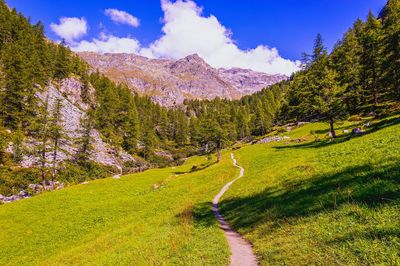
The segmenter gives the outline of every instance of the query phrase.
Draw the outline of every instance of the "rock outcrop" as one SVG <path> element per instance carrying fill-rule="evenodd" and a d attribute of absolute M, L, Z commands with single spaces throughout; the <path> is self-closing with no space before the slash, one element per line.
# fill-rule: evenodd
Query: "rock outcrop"
<path fill-rule="evenodd" d="M 81 123 L 81 119 L 83 118 L 88 107 L 81 99 L 80 94 L 82 83 L 78 80 L 74 78 L 69 78 L 61 81 L 60 84 L 51 83 L 42 91 L 37 93 L 37 97 L 43 102 L 48 100 L 48 110 L 52 109 L 57 99 L 61 101 L 62 126 L 67 139 L 62 141 L 58 157 L 59 162 L 66 160 L 72 159 L 78 149 L 75 144 L 75 140 L 81 137 L 82 132 Z M 91 132 L 93 150 L 90 155 L 90 159 L 98 163 L 116 168 L 122 173 L 123 165 L 127 162 L 135 162 L 134 158 L 122 150 L 111 146 L 104 141 L 99 131 L 94 128 Z M 27 168 L 38 164 L 38 158 L 31 155 L 24 155 L 20 166 Z M 38 144 L 38 140 L 31 138 L 26 138 L 24 145 L 27 150 L 33 149 L 34 146 Z M 7 150 L 11 153 L 13 149 L 12 143 Z M 49 161 L 51 161 L 51 154 L 48 153 Z M 92 92 L 93 94 L 93 88 L 91 88 Z"/>
<path fill-rule="evenodd" d="M 185 99 L 212 99 L 217 97 L 229 99 L 237 99 L 245 95 L 251 94 L 282 80 L 287 79 L 285 75 L 272 75 L 239 68 L 227 69 L 216 69 L 212 67 L 196 54 L 188 56 L 179 60 L 159 59 L 151 59 L 141 56 L 130 54 L 100 54 L 84 52 L 79 55 L 90 64 L 93 69 L 97 69 L 113 80 L 118 83 L 124 82 L 133 90 L 142 95 L 148 95 L 155 101 L 165 106 L 172 106 L 182 104 Z"/>

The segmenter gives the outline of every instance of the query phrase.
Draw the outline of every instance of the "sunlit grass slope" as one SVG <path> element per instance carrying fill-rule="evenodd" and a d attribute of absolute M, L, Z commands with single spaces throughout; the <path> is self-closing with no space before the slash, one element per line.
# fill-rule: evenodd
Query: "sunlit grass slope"
<path fill-rule="evenodd" d="M 79 185 L 9 204 L 0 206 L 0 265 L 22 265 L 26 264 L 55 265 L 76 264 L 109 265 L 227 265 L 229 257 L 229 252 L 225 238 L 214 219 L 209 203 L 213 197 L 225 183 L 237 174 L 237 170 L 232 166 L 229 156 L 225 155 L 221 163 L 213 164 L 200 171 L 188 173 L 193 165 L 203 168 L 206 161 L 203 157 L 190 158 L 182 167 L 150 170 L 143 173 L 126 176 L 118 180 L 113 179 L 97 180 L 85 185 Z"/>
<path fill-rule="evenodd" d="M 368 134 L 358 137 L 342 136 L 337 142 L 306 142 L 298 144 L 273 143 L 245 146 L 235 152 L 239 163 L 246 169 L 245 176 L 231 187 L 222 201 L 222 212 L 228 219 L 232 226 L 254 244 L 254 248 L 263 265 L 400 265 L 400 122 L 397 117 L 376 124 Z M 307 135 L 311 141 L 310 131 L 327 134 L 328 125 L 319 123 L 306 125 L 286 134 L 296 138 Z"/>

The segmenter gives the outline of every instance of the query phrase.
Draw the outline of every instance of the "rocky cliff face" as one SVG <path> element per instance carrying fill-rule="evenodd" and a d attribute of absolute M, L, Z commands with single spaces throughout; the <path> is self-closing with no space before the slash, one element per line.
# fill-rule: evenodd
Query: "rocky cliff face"
<path fill-rule="evenodd" d="M 58 157 L 58 161 L 62 161 L 73 158 L 77 151 L 77 147 L 73 142 L 82 135 L 81 121 L 88 107 L 81 99 L 80 95 L 82 84 L 80 81 L 74 78 L 68 78 L 57 84 L 50 83 L 42 92 L 37 93 L 37 97 L 43 102 L 48 98 L 49 110 L 52 109 L 57 99 L 61 100 L 62 127 L 67 138 L 61 142 L 61 148 Z M 98 163 L 105 165 L 112 166 L 122 171 L 123 164 L 129 161 L 135 162 L 133 157 L 125 152 L 109 145 L 102 138 L 101 134 L 94 128 L 91 132 L 93 150 L 91 153 L 90 159 Z M 31 167 L 37 164 L 39 158 L 25 155 L 21 163 L 21 167 Z M 30 138 L 26 138 L 24 145 L 27 150 L 31 149 L 37 144 L 37 140 Z M 94 89 L 91 87 L 91 95 L 93 96 Z M 8 151 L 12 152 L 12 144 Z M 51 154 L 47 155 L 50 161 Z"/>
<path fill-rule="evenodd" d="M 80 53 L 80 56 L 90 64 L 95 69 L 97 69 L 113 80 L 120 83 L 124 82 L 133 90 L 143 95 L 148 95 L 155 101 L 166 106 L 171 106 L 182 103 L 186 99 L 212 99 L 216 97 L 231 99 L 237 99 L 245 95 L 251 94 L 282 80 L 288 78 L 283 75 L 272 75 L 238 68 L 228 69 L 216 69 L 212 67 L 196 54 L 188 56 L 182 59 L 176 61 L 167 59 L 149 59 L 141 56 L 129 54 L 105 54 L 87 53 Z"/>

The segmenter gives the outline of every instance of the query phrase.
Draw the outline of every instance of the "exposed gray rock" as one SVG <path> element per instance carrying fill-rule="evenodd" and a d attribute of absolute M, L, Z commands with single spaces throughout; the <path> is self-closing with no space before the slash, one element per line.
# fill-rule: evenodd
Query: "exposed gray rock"
<path fill-rule="evenodd" d="M 259 144 L 261 144 L 273 142 L 278 142 L 284 140 L 284 137 L 276 136 L 269 136 L 271 137 L 267 137 L 262 139 L 257 142 Z"/>
<path fill-rule="evenodd" d="M 9 203 L 23 199 L 31 197 L 31 195 L 24 190 L 23 190 L 18 193 L 18 194 L 7 197 L 0 195 L 0 201 L 3 203 Z"/>
<path fill-rule="evenodd" d="M 213 99 L 217 97 L 229 99 L 237 99 L 244 95 L 251 94 L 282 80 L 287 79 L 285 75 L 273 75 L 240 68 L 226 69 L 216 69 L 212 67 L 196 54 L 188 56 L 179 60 L 159 59 L 153 59 L 131 54 L 105 54 L 101 55 L 96 53 L 84 52 L 79 55 L 90 64 L 94 69 L 98 69 L 110 78 L 118 83 L 123 82 L 127 84 L 131 89 L 141 94 L 150 96 L 155 101 L 166 106 L 170 106 L 182 104 L 185 99 Z"/>
<path fill-rule="evenodd" d="M 365 133 L 365 131 L 364 131 L 360 128 L 356 127 L 358 128 L 354 128 L 352 131 L 353 134 L 357 135 L 361 135 Z"/>
<path fill-rule="evenodd" d="M 58 162 L 73 158 L 77 151 L 77 148 L 74 144 L 74 140 L 81 136 L 81 127 L 80 123 L 81 119 L 85 114 L 86 104 L 82 102 L 80 95 L 80 91 L 82 84 L 80 81 L 73 78 L 69 78 L 62 81 L 60 85 L 52 83 L 48 85 L 46 89 L 37 93 L 37 97 L 44 102 L 47 98 L 49 102 L 49 110 L 51 110 L 57 99 L 61 99 L 62 108 L 61 110 L 63 121 L 62 125 L 67 138 L 61 142 L 61 148 L 58 157 Z M 101 164 L 116 167 L 122 173 L 122 166 L 125 162 L 136 161 L 133 157 L 122 150 L 111 146 L 103 141 L 100 133 L 94 129 L 91 133 L 93 140 L 93 150 L 89 159 Z M 32 155 L 25 155 L 22 160 L 21 167 L 28 168 L 38 164 L 38 158 Z M 31 138 L 26 138 L 24 145 L 27 150 L 33 150 L 34 147 L 39 144 L 38 140 Z M 7 148 L 7 152 L 13 153 L 13 146 L 11 142 Z M 45 154 L 51 162 L 51 154 Z"/>

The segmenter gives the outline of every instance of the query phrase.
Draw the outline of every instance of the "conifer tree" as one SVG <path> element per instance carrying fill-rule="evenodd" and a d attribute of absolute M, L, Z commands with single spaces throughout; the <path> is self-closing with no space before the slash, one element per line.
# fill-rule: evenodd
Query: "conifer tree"
<path fill-rule="evenodd" d="M 200 138 L 200 128 L 198 119 L 194 117 L 191 117 L 190 120 L 189 128 L 190 136 L 190 141 L 191 145 L 196 146 L 198 146 L 201 139 Z"/>
<path fill-rule="evenodd" d="M 345 101 L 347 110 L 351 113 L 356 113 L 361 100 L 361 80 L 360 82 L 362 68 L 361 61 L 362 48 L 355 28 L 351 28 L 345 35 L 343 40 L 337 44 L 331 55 L 332 64 L 338 75 L 338 79 L 340 83 L 345 89 L 343 100 Z"/>
<path fill-rule="evenodd" d="M 62 109 L 62 102 L 60 98 L 58 98 L 55 100 L 50 120 L 49 129 L 50 137 L 52 144 L 51 143 L 52 162 L 52 166 L 51 183 L 53 191 L 54 189 L 54 182 L 56 178 L 57 171 L 58 159 L 61 143 L 64 137 L 65 137 L 64 132 L 62 125 L 63 119 L 61 111 Z"/>
<path fill-rule="evenodd" d="M 384 85 L 389 89 L 389 97 L 392 96 L 399 100 L 400 100 L 400 1 L 396 0 L 389 0 L 383 11 L 382 18 L 383 16 L 383 28 L 384 32 L 383 41 L 383 53 L 382 72 Z"/>
<path fill-rule="evenodd" d="M 77 147 L 76 160 L 79 164 L 84 164 L 88 161 L 93 149 L 93 142 L 94 140 L 92 136 L 92 130 L 94 129 L 94 125 L 91 113 L 93 111 L 91 110 L 90 110 L 82 116 L 80 120 L 80 128 L 79 132 L 80 136 L 77 138 L 75 142 Z"/>
<path fill-rule="evenodd" d="M 183 112 L 176 112 L 176 121 L 173 123 L 177 124 L 175 126 L 176 130 L 175 135 L 175 140 L 178 145 L 181 146 L 185 145 L 188 139 L 188 134 L 189 130 L 187 118 L 185 116 Z"/>
<path fill-rule="evenodd" d="M 336 139 L 336 134 L 334 128 L 334 123 L 336 119 L 340 118 L 344 115 L 345 111 L 343 97 L 344 90 L 337 80 L 337 75 L 335 71 L 326 66 L 324 70 L 324 74 L 323 78 L 320 82 L 320 88 L 318 93 L 314 95 L 318 104 L 318 110 L 319 114 L 329 122 L 330 126 L 330 132 L 332 137 Z"/>
<path fill-rule="evenodd" d="M 362 62 L 363 67 L 362 70 L 362 78 L 364 90 L 364 95 L 366 98 L 367 103 L 372 103 L 376 107 L 379 101 L 379 97 L 381 86 L 379 83 L 380 69 L 382 53 L 382 26 L 380 20 L 375 18 L 371 11 L 369 12 L 367 20 L 363 27 L 362 34 L 362 47 L 363 45 Z"/>
<path fill-rule="evenodd" d="M 13 134 L 13 139 L 12 137 L 14 149 L 13 150 L 13 159 L 15 163 L 20 163 L 22 160 L 24 153 L 23 140 L 24 142 L 25 137 L 24 133 L 21 127 L 20 125 L 15 131 Z"/>
<path fill-rule="evenodd" d="M 45 99 L 38 107 L 38 111 L 34 121 L 31 126 L 31 131 L 33 132 L 33 136 L 37 139 L 38 143 L 35 146 L 33 155 L 39 158 L 37 162 L 40 169 L 41 175 L 41 180 L 43 188 L 47 187 L 46 186 L 46 175 L 48 163 L 48 157 L 47 155 L 50 151 L 50 146 L 49 142 L 50 138 L 49 124 L 50 120 L 49 113 L 49 96 L 47 95 Z"/>
<path fill-rule="evenodd" d="M 69 50 L 66 45 L 65 40 L 62 40 L 60 44 L 58 46 L 56 50 L 55 64 L 54 67 L 55 68 L 54 73 L 54 77 L 59 80 L 61 80 L 67 77 L 70 72 L 71 66 L 71 59 L 70 55 Z"/>
<path fill-rule="evenodd" d="M 224 146 L 226 143 L 227 138 L 226 137 L 226 133 L 221 127 L 218 123 L 218 122 L 212 119 L 207 119 L 201 130 L 202 141 L 201 141 L 204 146 L 205 144 L 207 152 L 209 152 L 216 151 L 217 155 L 217 157 L 218 163 L 221 159 L 221 150 Z"/>

